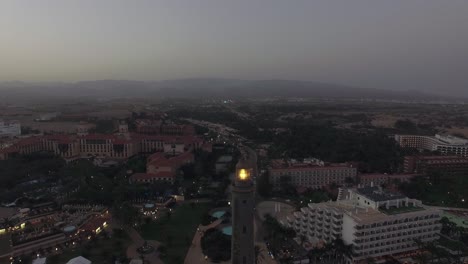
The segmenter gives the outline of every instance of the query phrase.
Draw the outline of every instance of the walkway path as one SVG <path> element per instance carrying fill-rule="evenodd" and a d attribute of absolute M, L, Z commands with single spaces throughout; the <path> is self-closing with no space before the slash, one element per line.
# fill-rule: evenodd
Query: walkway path
<path fill-rule="evenodd" d="M 221 224 L 222 221 L 223 220 L 219 219 L 214 222 L 206 226 L 199 225 L 192 241 L 192 245 L 190 247 L 188 251 L 185 259 L 184 264 L 204 264 L 211 263 L 207 260 L 206 260 L 201 247 L 201 238 L 206 230 L 213 228 Z"/>

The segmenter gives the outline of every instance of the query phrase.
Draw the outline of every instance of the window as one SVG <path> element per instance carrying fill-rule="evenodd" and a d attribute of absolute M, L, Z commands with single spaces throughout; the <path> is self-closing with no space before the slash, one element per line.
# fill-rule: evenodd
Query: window
<path fill-rule="evenodd" d="M 246 264 L 247 263 L 246 259 L 247 260 L 245 255 L 244 257 L 243 255 L 243 264 Z"/>
<path fill-rule="evenodd" d="M 244 224 L 243 229 L 243 234 L 247 233 L 246 232 L 246 226 Z"/>

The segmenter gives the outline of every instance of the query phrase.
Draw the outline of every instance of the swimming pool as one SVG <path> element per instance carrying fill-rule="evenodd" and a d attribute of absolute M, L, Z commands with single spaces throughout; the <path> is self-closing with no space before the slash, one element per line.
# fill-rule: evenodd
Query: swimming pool
<path fill-rule="evenodd" d="M 221 230 L 223 234 L 227 235 L 232 236 L 232 226 L 226 226 L 221 229 Z"/>
<path fill-rule="evenodd" d="M 74 226 L 68 226 L 64 228 L 63 231 L 67 233 L 70 233 L 76 230 L 76 227 Z"/>
<path fill-rule="evenodd" d="M 220 218 L 225 215 L 226 211 L 216 211 L 212 213 L 212 216 L 219 219 Z"/>

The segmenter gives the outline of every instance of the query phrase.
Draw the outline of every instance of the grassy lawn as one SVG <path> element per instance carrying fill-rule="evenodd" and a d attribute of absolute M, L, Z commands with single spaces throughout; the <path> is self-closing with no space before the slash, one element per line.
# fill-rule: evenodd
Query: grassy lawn
<path fill-rule="evenodd" d="M 468 188 L 468 177 L 443 177 L 437 182 L 433 181 L 430 177 L 419 177 L 413 178 L 410 182 L 401 184 L 400 188 L 407 197 L 419 199 L 423 201 L 423 203 L 429 205 L 468 208 L 468 202 L 463 201 L 468 201 L 468 197 L 466 191 Z"/>
<path fill-rule="evenodd" d="M 75 248 L 71 248 L 64 250 L 62 254 L 48 257 L 47 262 L 49 264 L 62 264 L 67 262 L 71 259 L 78 256 L 82 256 L 90 260 L 94 263 L 113 264 L 113 256 L 118 258 L 126 256 L 126 250 L 129 245 L 131 240 L 126 233 L 121 234 L 121 235 L 110 238 L 100 236 L 94 240 Z"/>
<path fill-rule="evenodd" d="M 200 203 L 193 206 L 186 204 L 177 207 L 170 217 L 165 216 L 151 223 L 142 226 L 141 232 L 144 239 L 151 240 L 156 240 L 163 243 L 167 248 L 167 256 L 162 259 L 167 264 L 178 264 L 183 263 L 183 261 L 193 238 L 197 227 L 200 223 L 203 215 L 211 208 L 210 204 Z"/>
<path fill-rule="evenodd" d="M 458 226 L 465 227 L 463 228 L 468 228 L 468 220 L 465 220 L 464 218 L 451 214 L 447 212 L 443 212 L 442 216 L 445 217 L 447 217 L 450 221 L 454 223 Z"/>

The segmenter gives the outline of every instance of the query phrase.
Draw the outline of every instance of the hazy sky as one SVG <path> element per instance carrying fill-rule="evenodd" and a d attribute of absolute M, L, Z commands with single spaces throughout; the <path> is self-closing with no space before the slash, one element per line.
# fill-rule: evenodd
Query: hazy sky
<path fill-rule="evenodd" d="M 449 92 L 468 95 L 468 0 L 230 0 L 39 0 L 0 0 L 0 81 L 22 80 L 27 81 L 68 81 L 110 79 L 154 80 L 199 77 L 216 77 L 254 79 L 289 79 L 310 80 L 376 88 Z"/>

